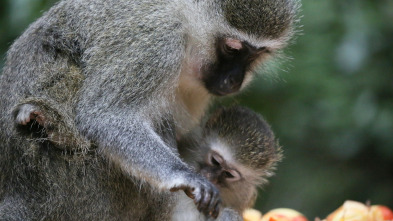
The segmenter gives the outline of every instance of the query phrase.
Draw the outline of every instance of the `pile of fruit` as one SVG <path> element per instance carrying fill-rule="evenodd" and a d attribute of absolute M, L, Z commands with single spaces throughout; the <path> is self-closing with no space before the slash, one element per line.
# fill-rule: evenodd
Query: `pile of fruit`
<path fill-rule="evenodd" d="M 368 206 L 362 203 L 348 200 L 340 207 L 336 210 L 330 214 L 324 219 L 315 218 L 315 221 L 393 221 L 393 211 L 389 208 L 385 206 L 381 205 L 376 205 Z M 258 210 L 252 209 L 246 210 L 243 215 L 244 221 L 308 221 L 304 215 L 299 212 L 292 209 L 286 208 L 278 208 L 270 211 L 263 215 Z"/>

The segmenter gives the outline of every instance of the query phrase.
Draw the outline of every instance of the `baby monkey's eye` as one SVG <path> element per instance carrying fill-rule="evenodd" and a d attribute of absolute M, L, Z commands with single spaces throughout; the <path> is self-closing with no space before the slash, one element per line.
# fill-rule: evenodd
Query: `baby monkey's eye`
<path fill-rule="evenodd" d="M 211 159 L 211 163 L 216 166 L 219 166 L 220 165 L 218 161 L 213 157 Z"/>
<path fill-rule="evenodd" d="M 224 176 L 227 181 L 232 182 L 236 181 L 241 179 L 241 176 L 239 172 L 235 170 L 231 169 L 227 170 L 224 170 L 223 173 Z"/>
<path fill-rule="evenodd" d="M 229 172 L 228 171 L 224 171 L 224 174 L 226 178 L 234 178 L 234 176 Z"/>
<path fill-rule="evenodd" d="M 210 162 L 211 165 L 216 166 L 221 166 L 222 162 L 223 162 L 223 158 L 219 155 L 218 154 L 213 152 L 214 153 L 211 153 L 209 158 Z"/>

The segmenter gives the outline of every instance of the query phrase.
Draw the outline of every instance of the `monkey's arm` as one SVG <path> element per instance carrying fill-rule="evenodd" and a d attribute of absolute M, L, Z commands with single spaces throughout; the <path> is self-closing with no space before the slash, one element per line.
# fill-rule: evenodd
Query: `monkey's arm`
<path fill-rule="evenodd" d="M 172 148 L 166 145 L 150 124 L 149 120 L 136 113 L 115 114 L 106 112 L 98 115 L 80 118 L 78 123 L 87 134 L 88 137 L 98 143 L 101 153 L 107 157 L 131 177 L 145 181 L 157 189 L 162 190 L 184 190 L 194 201 L 201 212 L 212 215 L 215 218 L 218 214 L 220 201 L 218 190 L 209 182 L 201 176 L 193 172 L 186 164 L 181 161 Z"/>
<path fill-rule="evenodd" d="M 85 79 L 79 94 L 79 99 L 76 109 L 76 122 L 80 131 L 89 139 L 97 144 L 102 154 L 120 167 L 126 174 L 139 180 L 145 180 L 155 188 L 161 190 L 184 190 L 205 214 L 212 212 L 214 216 L 218 215 L 219 198 L 218 190 L 204 178 L 191 170 L 177 155 L 174 147 L 170 148 L 156 132 L 156 126 L 163 123 L 165 116 L 172 115 L 171 109 L 180 108 L 174 99 L 175 92 L 181 67 L 183 63 L 185 47 L 184 31 L 176 17 L 167 18 L 171 9 L 164 5 L 158 5 L 153 7 L 149 4 L 141 17 L 130 19 L 126 16 L 119 16 L 113 19 L 105 19 L 105 26 L 99 26 L 102 30 L 94 31 L 97 35 L 91 38 L 91 43 L 83 53 L 82 60 Z M 139 4 L 135 4 L 136 8 L 132 8 L 127 4 L 134 4 L 134 1 L 118 2 L 114 7 L 126 7 L 137 15 Z M 115 29 L 106 27 L 117 27 Z"/>

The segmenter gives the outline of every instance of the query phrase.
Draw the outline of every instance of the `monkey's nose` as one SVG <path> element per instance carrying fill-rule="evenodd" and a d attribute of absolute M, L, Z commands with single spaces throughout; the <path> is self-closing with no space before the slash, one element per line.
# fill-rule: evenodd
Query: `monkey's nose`
<path fill-rule="evenodd" d="M 221 95 L 227 95 L 233 93 L 238 92 L 241 86 L 242 82 L 230 77 L 229 77 L 225 79 L 224 80 L 219 86 L 219 91 Z"/>
<path fill-rule="evenodd" d="M 225 78 L 224 83 L 225 87 L 229 89 L 231 91 L 237 91 L 239 90 L 242 83 L 242 80 L 239 80 L 232 77 L 230 77 L 226 79 Z"/>

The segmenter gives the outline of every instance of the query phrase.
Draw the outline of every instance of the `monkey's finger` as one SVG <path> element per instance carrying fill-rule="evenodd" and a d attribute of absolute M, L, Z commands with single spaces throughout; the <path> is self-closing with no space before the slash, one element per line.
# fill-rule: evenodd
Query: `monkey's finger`
<path fill-rule="evenodd" d="M 217 213 L 216 209 L 218 206 L 218 209 L 221 201 L 217 194 L 212 193 L 212 197 L 208 206 L 207 210 L 209 211 L 209 215 L 215 217 L 213 216 Z"/>
<path fill-rule="evenodd" d="M 183 191 L 185 192 L 185 193 L 189 198 L 194 199 L 195 199 L 195 195 L 193 194 L 193 190 L 191 191 L 187 189 Z"/>
<path fill-rule="evenodd" d="M 184 190 L 186 192 L 189 188 L 188 187 L 184 185 L 179 185 L 181 186 L 176 186 L 171 188 L 170 190 L 171 192 L 175 192 L 180 190 Z"/>
<path fill-rule="evenodd" d="M 172 192 L 176 192 L 182 189 L 181 187 L 174 187 L 169 190 Z"/>
<path fill-rule="evenodd" d="M 212 189 L 211 193 L 211 197 L 212 197 L 209 205 L 208 206 L 208 212 L 209 216 L 211 216 L 215 218 L 218 216 L 221 202 L 221 197 L 220 199 L 218 190 L 214 189 Z"/>
<path fill-rule="evenodd" d="M 193 193 L 194 199 L 193 197 L 194 202 L 196 205 L 199 211 L 200 201 L 201 201 L 203 192 L 201 191 L 204 191 L 199 188 L 197 188 L 193 191 L 192 195 Z"/>
<path fill-rule="evenodd" d="M 199 210 L 204 212 L 206 215 L 209 214 L 209 206 L 212 200 L 212 192 L 210 191 L 204 191 L 203 198 L 201 200 L 200 206 Z"/>
<path fill-rule="evenodd" d="M 214 209 L 211 216 L 215 219 L 217 218 L 220 212 L 221 202 L 221 200 L 218 200 Z"/>
<path fill-rule="evenodd" d="M 205 215 L 206 213 L 205 207 L 203 203 L 204 202 L 205 194 L 206 191 L 203 187 L 201 190 L 200 197 L 197 207 L 199 211 L 204 213 Z"/>

